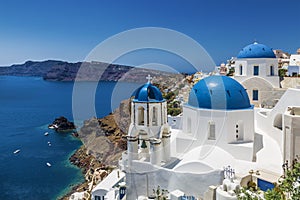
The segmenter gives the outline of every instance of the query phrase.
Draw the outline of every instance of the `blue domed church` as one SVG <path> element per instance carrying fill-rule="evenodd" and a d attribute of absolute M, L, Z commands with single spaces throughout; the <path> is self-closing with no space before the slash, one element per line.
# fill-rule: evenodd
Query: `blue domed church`
<path fill-rule="evenodd" d="M 136 199 L 141 195 L 151 193 L 151 189 L 160 186 L 174 192 L 171 196 L 175 199 L 179 190 L 193 197 L 203 195 L 209 186 L 219 184 L 223 177 L 221 169 L 230 164 L 238 166 L 242 163 L 254 161 L 256 153 L 259 148 L 253 148 L 254 140 L 254 112 L 245 88 L 238 82 L 232 78 L 225 76 L 211 76 L 203 79 L 193 86 L 189 94 L 188 102 L 183 105 L 182 124 L 182 129 L 170 129 L 167 120 L 167 104 L 158 88 L 152 85 L 150 81 L 140 87 L 135 91 L 131 100 L 131 124 L 128 131 L 127 140 L 127 151 L 122 154 L 121 169 L 126 172 L 127 199 Z"/>
<path fill-rule="evenodd" d="M 252 44 L 248 45 L 242 49 L 239 53 L 237 57 L 238 58 L 242 59 L 242 58 L 246 59 L 247 58 L 276 58 L 276 57 L 272 49 L 272 48 L 269 47 L 263 44 L 260 44 L 256 42 L 255 42 Z"/>
<path fill-rule="evenodd" d="M 244 87 L 238 81 L 226 76 L 211 76 L 201 80 L 191 88 L 188 102 L 183 107 L 183 133 L 185 134 L 184 139 L 178 138 L 177 145 L 185 141 L 189 136 L 194 141 L 187 145 L 180 145 L 176 148 L 181 152 L 186 152 L 196 147 L 205 145 L 210 146 L 218 146 L 237 159 L 248 160 L 253 160 L 253 151 L 252 146 L 245 147 L 243 148 L 244 152 L 243 154 L 237 151 L 235 144 L 240 144 L 241 147 L 244 144 L 253 142 L 254 138 L 254 118 L 253 107 L 250 103 L 248 95 Z"/>
<path fill-rule="evenodd" d="M 262 105 L 271 100 L 269 97 L 272 96 L 272 92 L 275 89 L 280 87 L 278 72 L 278 60 L 275 55 L 272 48 L 260 43 L 254 42 L 255 43 L 246 46 L 239 52 L 235 60 L 234 70 L 235 68 L 234 78 L 242 84 L 247 90 L 248 95 L 250 98 L 251 103 L 258 107 L 262 107 Z"/>

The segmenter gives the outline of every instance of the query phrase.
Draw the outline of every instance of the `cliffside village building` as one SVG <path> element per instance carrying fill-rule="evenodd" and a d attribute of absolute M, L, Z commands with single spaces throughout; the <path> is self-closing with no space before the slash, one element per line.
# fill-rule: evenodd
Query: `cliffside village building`
<path fill-rule="evenodd" d="M 185 199 L 224 200 L 232 200 L 237 199 L 234 190 L 246 185 L 250 180 L 254 181 L 261 190 L 271 189 L 283 173 L 282 164 L 286 162 L 291 163 L 300 153 L 300 90 L 295 88 L 284 89 L 280 88 L 278 72 L 278 61 L 272 49 L 262 44 L 254 43 L 243 48 L 235 60 L 235 73 L 232 77 L 217 75 L 203 78 L 192 87 L 188 100 L 183 106 L 183 114 L 174 118 L 167 116 L 167 103 L 159 89 L 151 84 L 151 79 L 135 91 L 131 104 L 131 122 L 127 137 L 128 147 L 119 163 L 119 168 L 95 187 L 92 192 L 92 200 L 117 199 L 125 199 L 129 200 L 140 199 L 154 199 L 155 194 L 167 193 L 167 199 L 178 200 Z M 267 102 L 271 102 L 271 106 L 267 107 Z"/>

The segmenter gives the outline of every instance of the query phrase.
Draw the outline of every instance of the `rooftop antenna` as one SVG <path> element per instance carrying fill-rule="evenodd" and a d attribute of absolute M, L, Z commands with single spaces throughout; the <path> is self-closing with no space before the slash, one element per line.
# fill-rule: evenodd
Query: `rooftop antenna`
<path fill-rule="evenodd" d="M 148 83 L 151 83 L 152 78 L 153 79 L 150 75 L 149 73 L 148 76 L 146 78 L 148 81 Z"/>

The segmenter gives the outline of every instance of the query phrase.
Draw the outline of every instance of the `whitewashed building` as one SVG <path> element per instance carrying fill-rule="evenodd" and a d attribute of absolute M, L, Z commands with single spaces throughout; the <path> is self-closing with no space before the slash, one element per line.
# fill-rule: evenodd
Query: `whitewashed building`
<path fill-rule="evenodd" d="M 131 124 L 127 135 L 128 147 L 127 151 L 123 153 L 120 162 L 120 169 L 125 172 L 126 193 L 123 197 L 129 200 L 152 198 L 158 186 L 169 193 L 169 199 L 180 200 L 183 196 L 193 199 L 216 200 L 237 200 L 234 190 L 241 186 L 245 186 L 252 180 L 264 191 L 275 186 L 273 185 L 283 173 L 282 164 L 287 162 L 291 163 L 294 158 L 300 155 L 300 100 L 300 89 L 288 89 L 272 109 L 254 107 L 249 100 L 249 91 L 235 79 L 225 76 L 211 76 L 202 79 L 194 85 L 190 92 L 188 102 L 183 105 L 183 112 L 176 121 L 171 122 L 172 129 L 167 123 L 167 104 L 158 88 L 151 84 L 150 77 L 148 77 L 148 82 L 136 90 L 131 101 Z M 274 76 L 269 76 L 272 72 L 271 65 L 275 71 L 277 67 L 273 58 L 251 58 L 242 58 L 235 64 L 243 63 L 241 70 L 246 70 L 244 76 L 240 76 L 242 83 L 257 84 L 268 84 L 272 88 L 276 87 L 277 75 L 274 70 Z M 104 181 L 101 186 L 95 188 L 93 197 L 100 195 L 105 199 L 109 199 L 108 194 L 118 198 L 113 191 L 114 185 Z M 229 178 L 224 179 L 229 168 L 231 169 Z M 263 52 L 262 45 L 252 44 Z M 252 74 L 257 68 L 258 67 L 258 76 Z"/>
<path fill-rule="evenodd" d="M 255 42 L 252 44 L 248 45 L 241 50 L 238 54 L 236 58 L 234 67 L 235 71 L 233 78 L 240 82 L 246 89 L 251 103 L 257 107 L 274 106 L 285 90 L 280 89 L 280 85 L 278 73 L 278 59 L 271 48 L 263 44 Z"/>
<path fill-rule="evenodd" d="M 287 71 L 288 75 L 288 76 L 292 76 L 295 77 L 295 76 L 297 77 L 300 73 L 300 54 L 292 54 L 290 57 L 289 61 L 288 72 Z"/>
<path fill-rule="evenodd" d="M 124 181 L 125 173 L 118 169 L 115 169 L 93 189 L 91 193 L 92 193 L 91 198 L 93 200 L 113 200 L 115 199 L 120 200 L 125 199 L 126 193 L 126 189 Z"/>
<path fill-rule="evenodd" d="M 168 129 L 164 121 L 160 121 L 160 128 L 154 130 L 150 119 L 148 123 L 143 123 L 138 129 L 134 124 L 140 121 L 132 116 L 132 123 L 128 137 L 128 151 L 124 152 L 120 165 L 126 174 L 127 199 L 136 199 L 143 196 L 151 196 L 152 190 L 158 186 L 168 190 L 173 198 L 177 197 L 181 194 L 195 198 L 203 198 L 207 200 L 237 199 L 233 191 L 235 187 L 247 185 L 251 178 L 260 187 L 264 190 L 274 187 L 273 182 L 276 182 L 282 173 L 282 164 L 300 153 L 297 145 L 293 143 L 294 139 L 299 137 L 297 131 L 298 126 L 293 123 L 300 119 L 287 110 L 293 110 L 293 114 L 298 114 L 298 110 L 294 108 L 300 105 L 300 91 L 295 89 L 289 89 L 273 109 L 254 108 L 250 103 L 248 95 L 244 87 L 234 79 L 224 76 L 212 76 L 200 80 L 191 90 L 188 103 L 183 106 L 182 120 L 178 120 L 182 125 L 182 129 Z M 138 110 L 141 103 L 145 106 L 146 114 L 141 115 L 146 122 L 149 116 L 153 118 L 149 113 L 150 103 L 164 106 L 163 102 L 158 89 L 148 82 L 137 90 L 132 101 L 132 114 L 139 117 Z M 169 130 L 168 134 L 171 138 L 168 142 L 169 147 L 162 145 L 158 148 L 152 147 L 150 134 L 158 140 L 162 139 L 164 131 Z M 223 182 L 223 167 L 230 165 L 234 170 L 234 178 Z M 132 130 L 141 130 L 143 138 L 138 134 L 132 135 Z M 169 159 L 165 159 L 165 147 L 170 154 Z M 159 112 L 162 116 L 160 120 L 166 118 L 166 112 Z M 143 101 L 139 100 L 141 93 L 145 95 Z M 132 146 L 133 135 L 137 145 Z M 150 151 L 145 151 L 146 145 L 150 145 Z M 250 176 L 249 171 L 257 172 Z M 284 130 L 283 126 L 290 127 Z M 293 105 L 293 109 L 288 108 Z M 292 98 L 298 96 L 299 98 Z"/>

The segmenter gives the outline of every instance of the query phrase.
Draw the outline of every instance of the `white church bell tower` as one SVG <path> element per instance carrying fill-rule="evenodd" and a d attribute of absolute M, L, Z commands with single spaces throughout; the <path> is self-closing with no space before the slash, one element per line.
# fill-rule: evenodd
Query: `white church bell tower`
<path fill-rule="evenodd" d="M 141 160 L 159 166 L 169 161 L 170 159 L 170 128 L 167 122 L 167 104 L 165 99 L 163 99 L 162 94 L 158 88 L 151 84 L 151 78 L 149 74 L 147 78 L 148 82 L 140 87 L 134 92 L 133 97 L 131 103 L 131 123 L 129 129 L 127 138 L 128 154 L 128 160 L 130 164 L 134 160 Z"/>

